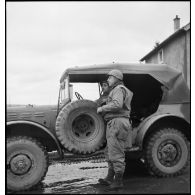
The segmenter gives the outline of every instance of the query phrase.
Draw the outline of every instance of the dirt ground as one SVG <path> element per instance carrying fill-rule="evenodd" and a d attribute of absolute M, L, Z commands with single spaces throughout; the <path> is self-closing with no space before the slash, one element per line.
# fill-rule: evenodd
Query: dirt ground
<path fill-rule="evenodd" d="M 45 178 L 38 188 L 29 191 L 21 192 L 17 192 L 17 194 L 152 194 L 156 194 L 187 193 L 191 193 L 190 168 L 183 174 L 179 176 L 172 178 L 157 178 L 153 176 L 150 176 L 144 166 L 144 163 L 140 161 L 136 162 L 130 162 L 127 164 L 126 171 L 124 177 L 124 189 L 120 190 L 111 191 L 108 187 L 98 184 L 98 179 L 106 176 L 107 172 L 107 162 L 96 162 L 92 161 L 73 163 L 66 163 L 62 161 L 60 163 L 59 161 L 51 162 L 47 174 Z"/>

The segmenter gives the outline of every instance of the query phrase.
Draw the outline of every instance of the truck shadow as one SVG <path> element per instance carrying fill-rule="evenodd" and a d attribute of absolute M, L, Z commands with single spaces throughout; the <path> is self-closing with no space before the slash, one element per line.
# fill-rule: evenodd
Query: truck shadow
<path fill-rule="evenodd" d="M 153 177 L 148 173 L 148 169 L 147 171 L 145 164 L 142 160 L 137 160 L 128 158 L 128 155 L 126 158 L 126 166 L 124 176 L 124 182 L 127 181 L 129 180 L 127 179 L 131 179 L 131 180 L 135 178 L 137 179 L 140 178 L 148 178 Z M 96 192 L 102 194 L 102 193 L 111 194 L 118 193 L 118 191 L 110 191 L 108 186 L 104 186 L 98 183 L 97 184 L 93 184 L 90 186 L 93 186 L 96 190 Z M 107 170 L 106 171 L 107 173 Z"/>
<path fill-rule="evenodd" d="M 101 194 L 160 194 L 158 193 L 165 194 L 182 193 L 186 194 L 190 194 L 190 169 L 187 169 L 183 174 L 176 177 L 161 178 L 154 176 L 150 175 L 146 167 L 144 162 L 141 160 L 132 160 L 128 159 L 126 162 L 126 167 L 124 175 L 124 189 L 112 190 L 108 187 L 110 186 L 104 186 L 98 183 L 93 185 L 93 188 L 96 189 L 96 193 Z"/>
<path fill-rule="evenodd" d="M 149 175 L 148 170 L 147 170 L 144 162 L 140 160 L 135 160 L 129 159 L 127 160 L 126 161 L 126 166 L 124 176 L 124 178 L 133 177 L 142 177 L 146 176 L 148 177 Z"/>

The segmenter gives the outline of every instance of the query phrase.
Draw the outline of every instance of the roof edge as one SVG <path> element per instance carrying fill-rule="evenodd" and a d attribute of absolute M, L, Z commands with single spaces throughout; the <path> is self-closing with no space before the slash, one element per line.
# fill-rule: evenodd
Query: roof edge
<path fill-rule="evenodd" d="M 190 28 L 190 21 L 189 23 L 181 28 L 175 32 L 162 42 L 155 48 L 139 60 L 142 61 L 143 61 L 148 57 L 160 49 L 170 40 L 174 38 L 180 34 L 181 33 L 189 30 Z"/>

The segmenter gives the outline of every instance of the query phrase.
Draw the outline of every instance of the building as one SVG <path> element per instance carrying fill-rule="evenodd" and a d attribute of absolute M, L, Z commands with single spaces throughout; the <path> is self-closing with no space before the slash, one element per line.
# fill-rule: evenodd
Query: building
<path fill-rule="evenodd" d="M 180 19 L 176 14 L 176 18 L 174 20 L 174 33 L 162 42 L 158 44 L 156 44 L 155 48 L 139 60 L 142 62 L 145 61 L 145 63 L 165 63 L 178 69 L 182 71 L 183 75 L 186 80 L 189 87 L 190 87 L 190 38 L 191 34 L 190 29 L 190 23 L 181 28 L 180 27 Z"/>

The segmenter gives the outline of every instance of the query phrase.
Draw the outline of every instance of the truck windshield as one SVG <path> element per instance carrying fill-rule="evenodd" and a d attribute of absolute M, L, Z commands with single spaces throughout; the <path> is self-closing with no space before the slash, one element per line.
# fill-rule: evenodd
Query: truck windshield
<path fill-rule="evenodd" d="M 67 100 L 71 101 L 73 100 L 77 100 L 77 96 L 76 98 L 75 92 L 79 93 L 84 99 L 92 100 L 93 101 L 99 98 L 100 96 L 100 88 L 99 83 L 84 83 L 80 82 L 76 83 L 71 82 L 70 84 L 69 79 L 70 78 L 66 78 L 63 82 L 62 81 L 60 85 L 59 98 L 59 104 L 64 104 L 62 103 L 67 102 Z"/>
<path fill-rule="evenodd" d="M 74 87 L 70 88 L 70 96 L 74 99 L 72 100 L 77 100 L 77 97 L 75 96 L 75 92 L 77 92 L 85 99 L 91 100 L 93 101 L 99 98 L 100 96 L 99 88 L 98 87 L 98 83 L 83 83 L 79 82 L 81 83 L 72 83 L 68 86 L 72 85 Z"/>

